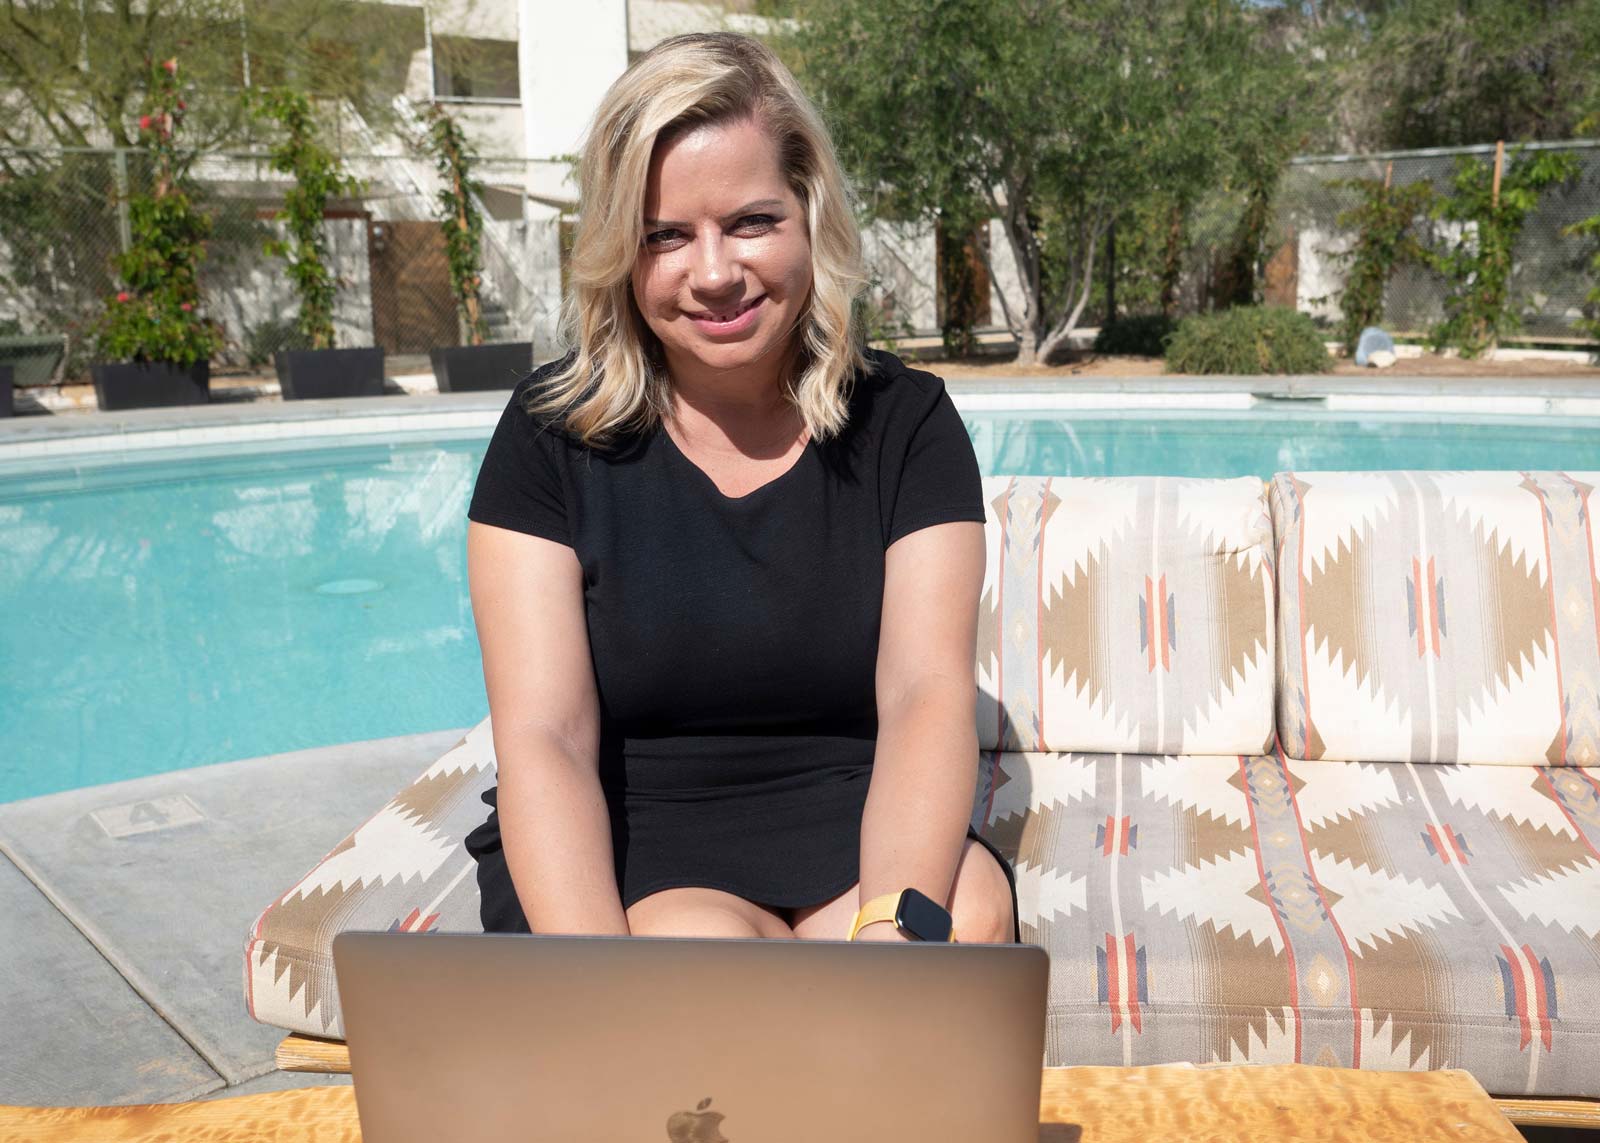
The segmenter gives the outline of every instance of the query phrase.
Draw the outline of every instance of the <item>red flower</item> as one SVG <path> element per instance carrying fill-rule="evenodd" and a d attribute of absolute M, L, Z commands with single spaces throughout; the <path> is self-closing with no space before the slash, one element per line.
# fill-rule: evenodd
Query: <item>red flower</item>
<path fill-rule="evenodd" d="M 186 110 L 186 103 L 181 99 L 177 101 L 177 107 L 181 110 Z"/>
<path fill-rule="evenodd" d="M 164 60 L 161 66 L 175 77 L 177 70 L 177 62 L 175 57 Z"/>
<path fill-rule="evenodd" d="M 194 308 L 191 302 L 185 302 L 180 304 L 180 309 L 185 312 L 189 312 Z"/>
<path fill-rule="evenodd" d="M 141 131 L 150 129 L 152 122 L 152 117 L 148 115 L 142 115 L 139 120 L 139 127 Z"/>
<path fill-rule="evenodd" d="M 123 291 L 118 293 L 116 297 L 118 302 L 126 302 L 130 300 L 130 293 Z"/>

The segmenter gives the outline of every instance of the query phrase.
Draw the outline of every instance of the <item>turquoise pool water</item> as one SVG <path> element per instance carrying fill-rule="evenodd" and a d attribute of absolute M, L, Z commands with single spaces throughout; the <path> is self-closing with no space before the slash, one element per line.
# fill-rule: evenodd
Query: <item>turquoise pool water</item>
<path fill-rule="evenodd" d="M 0 801 L 210 763 L 335 743 L 467 726 L 487 713 L 465 575 L 465 509 L 489 430 L 454 439 L 370 438 L 332 448 L 238 445 L 112 465 L 46 458 L 30 471 L 0 459 Z M 1330 414 L 1293 410 L 1225 413 L 1199 411 L 966 414 L 980 462 L 988 473 L 1261 475 L 1288 468 L 1558 468 L 1600 471 L 1600 421 Z"/>

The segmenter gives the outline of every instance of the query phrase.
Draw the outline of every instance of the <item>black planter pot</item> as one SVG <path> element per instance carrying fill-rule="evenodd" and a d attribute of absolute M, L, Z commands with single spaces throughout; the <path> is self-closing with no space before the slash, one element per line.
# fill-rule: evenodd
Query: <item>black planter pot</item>
<path fill-rule="evenodd" d="M 307 350 L 285 350 L 274 353 L 274 362 L 283 400 L 371 396 L 381 396 L 384 392 L 384 357 L 382 349 L 361 347 Z"/>
<path fill-rule="evenodd" d="M 14 401 L 13 368 L 9 365 L 0 365 L 0 416 L 9 417 L 14 415 Z"/>
<path fill-rule="evenodd" d="M 453 392 L 510 389 L 532 369 L 532 343 L 524 341 L 431 349 L 430 356 L 439 392 Z"/>
<path fill-rule="evenodd" d="M 209 403 L 210 361 L 200 361 L 187 368 L 163 362 L 116 362 L 91 364 L 91 372 L 99 409 L 106 411 Z"/>

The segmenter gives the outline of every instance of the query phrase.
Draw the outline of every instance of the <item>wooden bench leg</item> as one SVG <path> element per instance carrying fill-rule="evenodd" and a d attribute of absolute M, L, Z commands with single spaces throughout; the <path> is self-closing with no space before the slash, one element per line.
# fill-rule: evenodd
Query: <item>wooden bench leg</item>
<path fill-rule="evenodd" d="M 348 1048 L 344 1041 L 317 1038 L 291 1033 L 280 1042 L 274 1055 L 278 1070 L 334 1074 L 349 1074 L 351 1069 Z"/>

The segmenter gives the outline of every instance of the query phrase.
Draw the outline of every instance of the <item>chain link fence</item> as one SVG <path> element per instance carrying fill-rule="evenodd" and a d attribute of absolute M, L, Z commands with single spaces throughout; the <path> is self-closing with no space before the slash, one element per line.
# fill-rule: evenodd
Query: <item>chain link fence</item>
<path fill-rule="evenodd" d="M 130 244 L 127 199 L 150 185 L 149 158 L 136 149 L 0 150 L 0 356 L 14 363 L 21 383 L 87 377 L 95 324 L 118 287 L 113 259 Z M 363 194 L 328 204 L 329 261 L 340 282 L 335 318 L 336 344 L 418 355 L 463 340 L 437 219 L 439 180 L 430 160 L 383 151 L 376 138 L 357 136 L 366 151 L 341 155 L 349 171 L 365 181 Z M 291 177 L 272 170 L 265 151 L 201 154 L 191 166 L 193 196 L 214 223 L 201 273 L 207 312 L 222 324 L 227 344 L 214 361 L 219 370 L 270 370 L 273 351 L 297 345 L 297 303 L 282 261 L 265 255 L 262 244 L 283 231 L 274 218 Z M 1338 259 L 1355 237 L 1337 218 L 1360 198 L 1340 180 L 1389 177 L 1396 186 L 1424 180 L 1446 194 L 1459 157 L 1492 164 L 1494 147 L 1295 159 L 1279 185 L 1258 283 L 1266 302 L 1298 306 L 1331 328 L 1339 322 L 1345 267 Z M 535 358 L 553 353 L 571 219 L 527 194 L 537 160 L 479 158 L 475 172 L 484 184 L 483 297 L 490 341 L 533 341 Z M 1175 232 L 1160 208 L 1117 234 L 1116 302 L 1120 313 L 1149 312 L 1169 300 L 1179 315 L 1222 305 L 1244 206 L 1242 194 L 1220 190 L 1190 209 Z M 1525 338 L 1557 343 L 1590 341 L 1577 323 L 1590 314 L 1592 243 L 1562 233 L 1569 224 L 1600 213 L 1600 141 L 1534 145 L 1571 151 L 1581 161 L 1580 177 L 1543 195 L 1519 239 L 1512 282 Z M 884 310 L 885 335 L 938 334 L 939 310 L 932 231 L 880 225 L 864 235 L 877 305 Z M 1384 325 L 1399 334 L 1422 336 L 1444 317 L 1445 280 L 1422 267 L 1397 270 L 1386 289 Z M 1440 245 L 1460 238 L 1460 225 L 1423 220 L 1418 223 L 1425 240 Z M 1104 317 L 1106 274 L 1098 272 L 1085 326 Z M 1008 287 L 1006 250 L 995 249 L 996 287 Z"/>
<path fill-rule="evenodd" d="M 1492 145 L 1363 155 L 1305 157 L 1292 160 L 1277 197 L 1277 236 L 1284 262 L 1292 262 L 1295 305 L 1332 326 L 1341 320 L 1339 301 L 1346 270 L 1338 256 L 1350 250 L 1356 235 L 1338 223 L 1339 214 L 1360 204 L 1360 191 L 1340 184 L 1353 179 L 1389 180 L 1394 187 L 1427 182 L 1438 195 L 1449 195 L 1458 162 L 1465 160 L 1493 167 L 1496 147 Z M 1518 337 L 1554 343 L 1593 341 L 1576 323 L 1597 316 L 1585 296 L 1597 285 L 1588 266 L 1593 243 L 1563 233 L 1569 225 L 1600 214 L 1600 141 L 1527 144 L 1525 150 L 1565 151 L 1577 157 L 1581 174 L 1567 184 L 1546 190 L 1528 217 L 1514 250 L 1510 287 L 1522 325 Z M 1401 334 L 1421 337 L 1443 320 L 1447 284 L 1442 276 L 1422 266 L 1402 266 L 1392 276 L 1384 293 L 1384 327 Z M 1423 243 L 1439 250 L 1462 239 L 1463 223 L 1418 219 L 1417 232 Z M 1507 166 L 1516 148 L 1506 146 Z"/>

